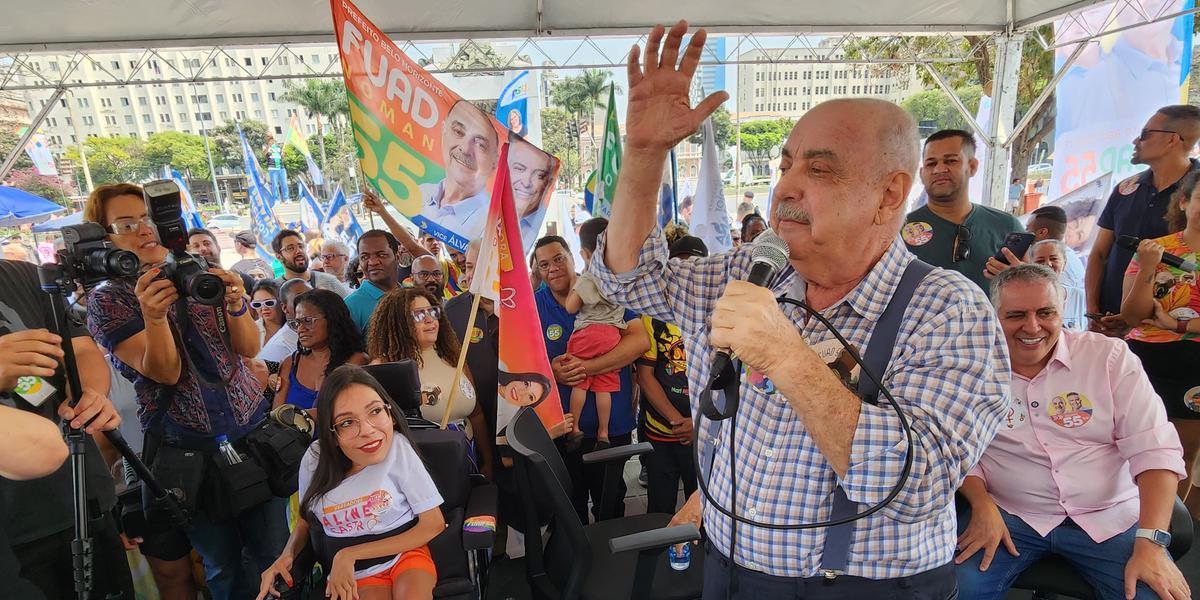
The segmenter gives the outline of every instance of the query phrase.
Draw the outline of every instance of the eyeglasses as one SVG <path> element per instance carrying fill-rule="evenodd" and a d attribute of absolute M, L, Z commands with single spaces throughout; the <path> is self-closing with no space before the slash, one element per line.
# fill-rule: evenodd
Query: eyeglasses
<path fill-rule="evenodd" d="M 287 323 L 292 330 L 298 330 L 301 328 L 308 329 L 314 326 L 318 320 L 324 319 L 324 317 L 311 316 L 307 317 L 297 318 L 288 320 Z"/>
<path fill-rule="evenodd" d="M 269 300 L 255 301 L 251 301 L 250 304 L 251 308 L 258 310 L 264 308 L 271 308 L 275 307 L 278 303 L 278 301 L 274 299 L 267 299 Z"/>
<path fill-rule="evenodd" d="M 140 218 L 122 218 L 114 220 L 107 228 L 108 231 L 117 235 L 124 235 L 134 233 L 138 231 L 142 224 L 153 230 L 155 225 L 152 219 L 148 215 Z"/>
<path fill-rule="evenodd" d="M 352 439 L 361 434 L 363 420 L 351 417 L 347 417 L 336 422 L 332 425 L 331 429 L 339 439 Z M 369 409 L 365 421 L 377 429 L 387 429 L 392 427 L 394 421 L 391 411 L 383 405 L 376 405 Z"/>
<path fill-rule="evenodd" d="M 443 276 L 441 271 L 418 271 L 414 272 L 412 276 L 427 279 L 439 279 Z"/>
<path fill-rule="evenodd" d="M 321 256 L 322 260 L 326 262 L 331 261 L 337 258 L 344 258 L 348 256 L 345 254 L 322 254 Z"/>
<path fill-rule="evenodd" d="M 565 254 L 559 254 L 548 261 L 539 261 L 536 265 L 537 270 L 541 272 L 545 272 L 549 270 L 551 266 L 562 267 L 566 265 L 568 259 Z"/>
<path fill-rule="evenodd" d="M 970 229 L 963 225 L 957 225 L 956 233 L 953 244 L 952 258 L 953 262 L 957 263 L 966 260 L 970 255 L 970 249 L 967 243 L 971 240 L 972 234 Z"/>
<path fill-rule="evenodd" d="M 1140 141 L 1144 141 L 1148 138 L 1151 133 L 1166 133 L 1179 135 L 1177 131 L 1170 130 L 1152 129 L 1141 129 L 1138 139 Z"/>
<path fill-rule="evenodd" d="M 413 319 L 415 323 L 419 324 L 423 322 L 428 318 L 436 321 L 440 319 L 441 311 L 440 307 L 427 307 L 423 308 L 412 310 Z"/>
<path fill-rule="evenodd" d="M 293 244 L 281 247 L 280 252 L 286 254 L 293 254 L 297 252 L 303 252 L 305 249 L 304 245 L 300 244 Z"/>

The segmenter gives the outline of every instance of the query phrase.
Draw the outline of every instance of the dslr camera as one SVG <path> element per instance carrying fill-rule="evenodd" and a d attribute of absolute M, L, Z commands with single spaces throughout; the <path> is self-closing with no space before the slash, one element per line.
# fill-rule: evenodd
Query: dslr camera
<path fill-rule="evenodd" d="M 97 223 L 86 222 L 76 225 L 67 225 L 60 230 L 65 247 L 58 252 L 58 262 L 71 277 L 77 279 L 86 287 L 113 277 L 121 277 L 136 276 L 140 267 L 140 262 L 136 254 L 130 251 L 118 249 L 107 239 L 107 231 Z"/>
<path fill-rule="evenodd" d="M 173 180 L 157 180 L 144 185 L 144 198 L 148 216 L 154 224 L 159 241 L 170 252 L 161 268 L 163 277 L 172 281 L 181 296 L 190 297 L 203 305 L 218 306 L 222 304 L 225 292 L 225 284 L 218 276 L 207 272 L 210 265 L 203 257 L 187 252 L 187 228 L 182 217 L 182 196 L 178 186 Z"/>

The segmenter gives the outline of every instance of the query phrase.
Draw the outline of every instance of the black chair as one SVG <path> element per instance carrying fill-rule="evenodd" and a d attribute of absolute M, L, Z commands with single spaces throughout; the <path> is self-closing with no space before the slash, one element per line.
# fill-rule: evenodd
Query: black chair
<path fill-rule="evenodd" d="M 515 474 L 525 514 L 526 571 L 533 598 L 537 600 L 616 599 L 693 599 L 701 596 L 703 551 L 694 545 L 690 569 L 673 571 L 667 563 L 665 550 L 671 545 L 698 539 L 699 533 L 695 526 L 666 527 L 672 515 L 648 514 L 606 520 L 588 525 L 582 524 L 570 501 L 571 480 L 557 448 L 534 411 L 528 407 L 520 409 L 507 428 L 507 439 L 515 454 Z M 626 458 L 653 451 L 648 443 L 615 447 L 585 455 L 585 462 L 594 463 L 622 464 Z M 545 541 L 536 528 L 538 524 L 548 525 L 549 534 Z"/>
<path fill-rule="evenodd" d="M 1095 596 L 1092 588 L 1065 559 L 1052 555 L 1039 560 L 1024 571 L 1014 582 L 1013 589 L 1034 591 L 1034 598 L 1046 598 L 1060 596 L 1082 600 L 1093 600 Z M 1172 542 L 1167 549 L 1176 562 L 1189 551 L 1193 543 L 1194 531 L 1193 520 L 1183 502 L 1176 497 L 1169 529 L 1172 535 Z M 959 524 L 969 522 L 969 506 L 960 496 L 957 501 Z"/>
<path fill-rule="evenodd" d="M 434 482 L 443 498 L 441 509 L 447 525 L 445 530 L 428 544 L 438 572 L 438 581 L 434 590 L 434 598 L 441 600 L 471 600 L 484 597 L 487 579 L 487 553 L 494 543 L 497 494 L 496 486 L 486 482 L 481 475 L 474 473 L 468 458 L 469 449 L 463 432 L 433 428 L 415 429 L 410 430 L 414 444 L 424 460 Z M 322 563 L 322 573 L 327 573 L 332 556 L 320 556 L 320 549 L 325 547 L 323 528 L 314 525 L 310 530 L 310 542 L 304 553 L 293 562 L 293 581 L 304 581 L 316 562 Z M 324 580 L 313 580 L 308 590 L 297 590 L 294 598 L 324 598 Z"/>

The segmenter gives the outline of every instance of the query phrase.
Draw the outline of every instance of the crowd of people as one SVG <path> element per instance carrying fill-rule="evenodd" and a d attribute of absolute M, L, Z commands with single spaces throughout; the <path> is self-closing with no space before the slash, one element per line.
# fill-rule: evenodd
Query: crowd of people
<path fill-rule="evenodd" d="M 1167 264 L 1163 256 L 1194 257 L 1200 245 L 1200 163 L 1188 157 L 1200 139 L 1200 108 L 1170 105 L 1153 114 L 1134 143 L 1134 161 L 1150 169 L 1119 183 L 1107 202 L 1087 264 L 1064 242 L 1068 217 L 1059 207 L 1038 208 L 1023 226 L 1013 215 L 972 202 L 966 190 L 979 165 L 971 133 L 946 129 L 918 145 L 915 122 L 895 104 L 859 98 L 824 102 L 804 115 L 787 138 L 769 215 L 755 210 L 752 193 L 738 207 L 738 247 L 714 255 L 679 224 L 657 228 L 658 186 L 666 154 L 725 99 L 719 92 L 690 107 L 690 82 L 705 36 L 699 31 L 685 48 L 683 22 L 668 31 L 658 27 L 631 55 L 625 153 L 610 221 L 598 217 L 580 224 L 578 249 L 556 234 L 537 239 L 530 258 L 535 302 L 553 376 L 501 371 L 497 308 L 467 291 L 480 253 L 477 240 L 460 253 L 402 226 L 371 191 L 362 200 L 387 226 L 361 234 L 354 248 L 284 229 L 269 242 L 281 272 L 262 259 L 250 232 L 233 238 L 241 260 L 225 270 L 216 236 L 203 228 L 188 231 L 188 249 L 205 258 L 226 292 L 215 307 L 185 293 L 163 272 L 166 255 L 137 184 L 101 185 L 89 197 L 84 219 L 102 225 L 114 247 L 134 253 L 144 267 L 136 277 L 108 279 L 81 296 L 87 323 L 68 325 L 82 387 L 78 405 L 67 404 L 62 351 L 30 262 L 0 260 L 0 444 L 0 576 L 23 598 L 72 598 L 73 481 L 54 418 L 86 431 L 88 513 L 93 519 L 94 597 L 134 598 L 126 549 L 146 558 L 161 598 L 194 600 L 193 553 L 203 562 L 203 584 L 214 599 L 269 597 L 278 579 L 293 585 L 293 561 L 318 527 L 332 550 L 325 593 L 332 598 L 430 598 L 438 575 L 427 544 L 445 528 L 441 496 L 409 437 L 405 415 L 362 366 L 411 360 L 421 376 L 419 418 L 461 432 L 470 445 L 473 469 L 501 488 L 499 523 L 513 527 L 495 549 L 515 555 L 524 531 L 496 404 L 535 405 L 557 388 L 566 418 L 552 430 L 571 476 L 570 499 L 583 523 L 622 516 L 626 482 L 605 490 L 604 466 L 584 463 L 584 453 L 643 440 L 655 448 L 643 461 L 648 510 L 705 527 L 705 598 L 861 597 L 902 587 L 923 598 L 1002 598 L 1021 572 L 1050 553 L 1064 557 L 1103 598 L 1191 598 L 1188 584 L 1166 551 L 1176 497 L 1200 515 L 1200 493 L 1191 485 L 1200 444 L 1200 293 L 1195 274 Z M 103 432 L 120 428 L 136 441 L 145 462 L 176 489 L 192 516 L 190 524 L 125 535 L 115 514 L 124 465 Z M 304 412 L 316 423 L 313 444 L 291 471 L 299 480 L 286 494 L 259 482 L 273 477 L 247 456 L 247 441 L 280 406 Z M 695 432 L 694 413 L 718 348 L 737 356 L 740 415 Z M 788 263 L 763 288 L 747 283 L 755 240 L 768 233 L 788 244 Z M 780 526 L 846 517 L 881 503 L 883 508 L 843 529 L 784 529 Z M 917 177 L 927 190 L 928 204 L 908 213 L 906 201 Z M 804 301 L 846 339 L 840 343 L 823 323 L 777 297 Z M 694 452 L 707 453 L 707 467 L 697 473 Z M 1013 233 L 1028 233 L 1026 248 L 1012 246 Z M 1126 235 L 1139 239 L 1135 251 L 1118 242 Z M 465 344 L 466 369 L 455 369 Z"/>

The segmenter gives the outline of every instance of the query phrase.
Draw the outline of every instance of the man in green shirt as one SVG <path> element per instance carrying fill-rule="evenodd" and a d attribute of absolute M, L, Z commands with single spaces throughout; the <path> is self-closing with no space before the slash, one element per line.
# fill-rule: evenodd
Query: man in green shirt
<path fill-rule="evenodd" d="M 908 214 L 902 236 L 909 250 L 925 262 L 962 273 L 987 292 L 988 282 L 983 275 L 987 259 L 1000 249 L 1007 233 L 1025 231 L 1019 221 L 1011 214 L 971 202 L 968 196 L 968 181 L 977 171 L 979 164 L 975 156 L 976 141 L 969 132 L 958 130 L 942 130 L 930 136 L 925 142 L 920 176 L 928 197 L 928 204 Z"/>

